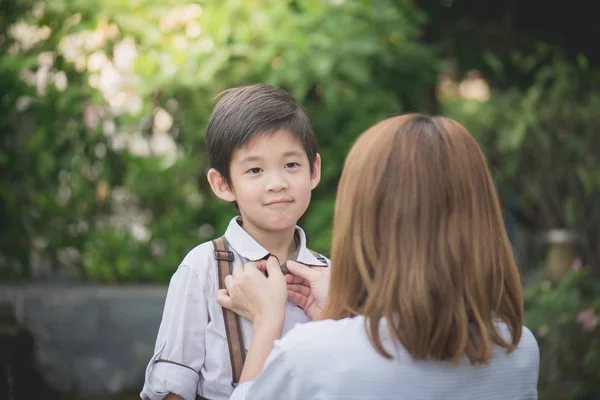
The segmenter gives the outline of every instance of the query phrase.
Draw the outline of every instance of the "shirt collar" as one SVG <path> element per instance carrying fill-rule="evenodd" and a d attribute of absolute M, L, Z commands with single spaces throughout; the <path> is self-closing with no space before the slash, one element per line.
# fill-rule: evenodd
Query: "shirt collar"
<path fill-rule="evenodd" d="M 233 250 L 241 256 L 251 261 L 255 261 L 260 260 L 268 256 L 269 252 L 263 247 L 241 227 L 241 217 L 234 217 L 230 222 L 224 235 Z M 300 241 L 297 261 L 304 264 L 319 266 L 327 266 L 327 264 L 317 259 L 306 246 L 306 237 L 304 231 L 296 225 L 295 232 Z"/>

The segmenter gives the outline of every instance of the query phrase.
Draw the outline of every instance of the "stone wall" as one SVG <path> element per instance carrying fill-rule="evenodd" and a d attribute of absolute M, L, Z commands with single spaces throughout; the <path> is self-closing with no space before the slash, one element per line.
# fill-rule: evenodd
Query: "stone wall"
<path fill-rule="evenodd" d="M 126 392 L 139 392 L 143 384 L 146 365 L 152 354 L 167 290 L 167 286 L 112 286 L 32 284 L 26 285 L 0 285 L 0 304 L 10 304 L 18 323 L 32 335 L 34 343 L 34 364 L 45 382 L 56 391 L 81 397 L 111 395 Z"/>

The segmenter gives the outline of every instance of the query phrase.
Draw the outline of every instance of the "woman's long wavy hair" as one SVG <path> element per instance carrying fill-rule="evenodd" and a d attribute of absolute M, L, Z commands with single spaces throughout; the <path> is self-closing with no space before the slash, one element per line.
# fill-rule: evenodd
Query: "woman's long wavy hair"
<path fill-rule="evenodd" d="M 523 312 L 520 276 L 507 235 L 495 187 L 484 156 L 477 142 L 462 125 L 448 118 L 411 114 L 389 118 L 371 127 L 358 138 L 347 157 L 339 185 L 335 209 L 330 292 L 323 318 L 339 319 L 364 314 L 368 334 L 376 350 L 387 358 L 393 357 L 382 345 L 379 328 L 381 319 L 387 320 L 390 336 L 416 359 L 431 359 L 457 362 L 466 355 L 472 363 L 486 363 L 492 356 L 494 343 L 512 352 L 521 338 Z M 498 320 L 502 320 L 510 330 L 510 340 L 505 340 L 498 330 Z"/>

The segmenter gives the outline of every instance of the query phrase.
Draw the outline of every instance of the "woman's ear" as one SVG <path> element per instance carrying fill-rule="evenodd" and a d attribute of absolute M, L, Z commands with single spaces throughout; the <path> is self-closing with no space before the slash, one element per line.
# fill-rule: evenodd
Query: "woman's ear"
<path fill-rule="evenodd" d="M 221 174 L 216 169 L 212 168 L 207 172 L 207 179 L 209 183 L 214 194 L 221 199 L 228 202 L 235 202 L 236 198 L 231 186 Z"/>
<path fill-rule="evenodd" d="M 319 154 L 317 153 L 315 159 L 311 176 L 311 189 L 317 188 L 316 187 L 320 181 L 321 177 L 321 159 Z"/>

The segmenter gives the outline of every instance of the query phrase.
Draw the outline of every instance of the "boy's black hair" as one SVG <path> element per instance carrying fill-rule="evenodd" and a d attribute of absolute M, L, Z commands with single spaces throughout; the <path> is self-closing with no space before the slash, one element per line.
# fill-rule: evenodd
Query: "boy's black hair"
<path fill-rule="evenodd" d="M 219 95 L 220 99 L 214 108 L 209 119 L 206 131 L 206 147 L 208 152 L 210 167 L 215 169 L 230 183 L 230 167 L 233 151 L 249 143 L 253 139 L 261 135 L 274 133 L 280 130 L 288 131 L 301 142 L 308 157 L 311 173 L 313 168 L 318 149 L 318 145 L 313 128 L 307 116 L 291 95 L 284 90 L 265 84 L 257 84 L 225 90 Z"/>

